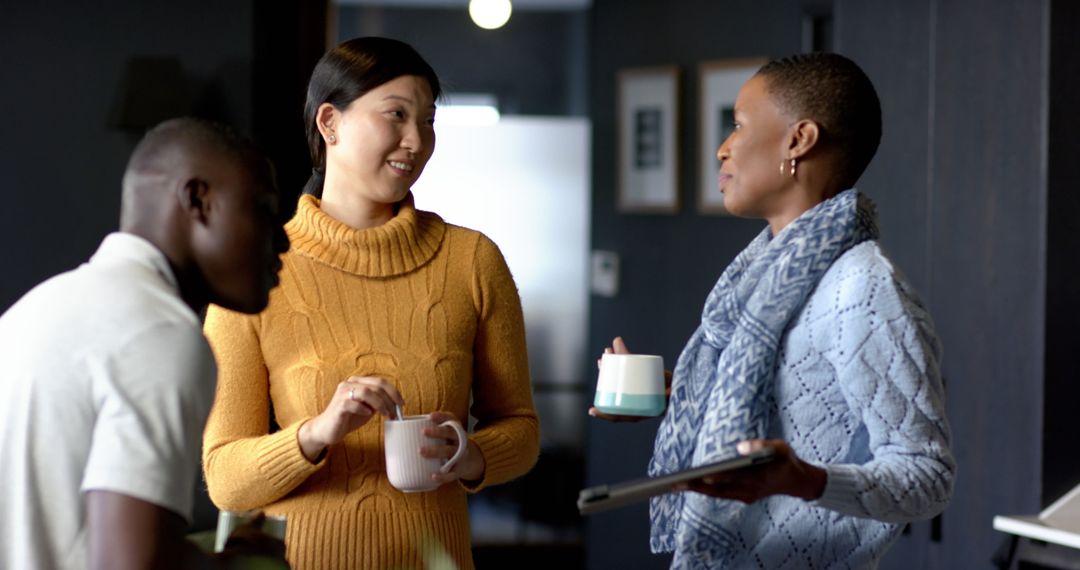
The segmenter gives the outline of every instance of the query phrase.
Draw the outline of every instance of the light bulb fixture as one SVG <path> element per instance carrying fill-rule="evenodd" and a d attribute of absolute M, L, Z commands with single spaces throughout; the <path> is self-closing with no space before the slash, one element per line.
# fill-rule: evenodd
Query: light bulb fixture
<path fill-rule="evenodd" d="M 511 0 L 470 0 L 469 7 L 469 12 L 470 16 L 476 25 L 482 28 L 491 30 L 500 28 L 509 20 L 512 10 Z"/>

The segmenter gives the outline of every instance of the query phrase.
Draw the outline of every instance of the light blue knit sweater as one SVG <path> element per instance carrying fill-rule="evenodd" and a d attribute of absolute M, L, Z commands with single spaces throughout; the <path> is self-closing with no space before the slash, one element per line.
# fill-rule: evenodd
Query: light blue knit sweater
<path fill-rule="evenodd" d="M 872 568 L 900 533 L 904 522 L 932 517 L 944 509 L 950 497 L 956 466 L 949 449 L 949 430 L 944 411 L 944 394 L 939 368 L 941 349 L 927 312 L 873 240 L 852 247 L 831 266 L 784 337 L 770 406 L 769 437 L 786 440 L 802 459 L 826 468 L 829 477 L 823 497 L 813 503 L 786 496 L 775 496 L 741 508 L 730 521 L 713 521 L 737 535 L 742 550 L 734 554 L 732 568 L 789 569 Z M 676 552 L 674 567 L 697 567 L 686 552 Z"/>

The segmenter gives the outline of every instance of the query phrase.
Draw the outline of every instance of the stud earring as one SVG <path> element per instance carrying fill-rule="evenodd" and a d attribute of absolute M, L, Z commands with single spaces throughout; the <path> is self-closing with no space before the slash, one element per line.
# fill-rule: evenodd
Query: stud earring
<path fill-rule="evenodd" d="M 792 158 L 790 161 L 790 174 L 792 178 L 794 178 L 796 173 L 796 159 Z"/>
<path fill-rule="evenodd" d="M 328 140 L 330 144 L 335 144 L 336 142 L 336 137 L 333 133 L 328 136 Z"/>

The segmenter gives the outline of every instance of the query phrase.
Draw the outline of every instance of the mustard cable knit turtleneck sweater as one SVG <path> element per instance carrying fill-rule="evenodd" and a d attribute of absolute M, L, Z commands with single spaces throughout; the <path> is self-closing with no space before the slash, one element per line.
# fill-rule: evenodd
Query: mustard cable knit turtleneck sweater
<path fill-rule="evenodd" d="M 302 454 L 296 436 L 301 423 L 324 411 L 338 383 L 351 375 L 381 376 L 395 384 L 405 400 L 404 413 L 411 415 L 446 410 L 465 420 L 470 412 L 478 420 L 471 437 L 486 458 L 485 477 L 472 491 L 523 475 L 539 456 L 538 423 L 531 396 L 522 312 L 514 282 L 496 245 L 480 233 L 444 223 L 437 215 L 416 210 L 409 195 L 394 218 L 380 227 L 357 231 L 320 211 L 318 198 L 302 196 L 295 216 L 286 226 L 292 248 L 284 255 L 280 286 L 273 291 L 268 309 L 253 317 L 211 306 L 204 325 L 220 367 L 216 401 L 207 424 L 204 441 L 204 470 L 211 498 L 223 511 L 263 508 L 269 513 L 287 515 L 287 556 L 294 569 L 422 568 L 426 543 L 437 541 L 462 568 L 472 568 L 465 486 L 448 483 L 434 492 L 404 494 L 390 485 L 385 474 L 382 419 L 378 416 L 332 447 L 320 462 L 312 465 Z M 280 430 L 268 434 L 269 403 Z"/>

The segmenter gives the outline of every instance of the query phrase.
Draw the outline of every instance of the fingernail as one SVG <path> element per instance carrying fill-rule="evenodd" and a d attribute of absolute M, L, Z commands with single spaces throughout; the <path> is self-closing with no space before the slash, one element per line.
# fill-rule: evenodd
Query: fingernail
<path fill-rule="evenodd" d="M 750 453 L 750 443 L 746 441 L 737 443 L 737 451 L 741 454 L 745 455 Z"/>

